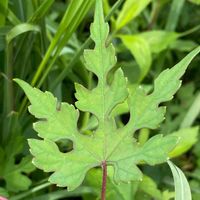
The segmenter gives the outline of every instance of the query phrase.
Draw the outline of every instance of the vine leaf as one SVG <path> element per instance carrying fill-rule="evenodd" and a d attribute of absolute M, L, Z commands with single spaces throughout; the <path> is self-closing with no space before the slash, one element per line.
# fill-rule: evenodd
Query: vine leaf
<path fill-rule="evenodd" d="M 114 167 L 114 173 L 113 177 L 115 182 L 128 182 L 134 180 L 141 180 L 142 174 L 137 165 L 141 162 L 145 162 L 151 165 L 161 163 L 166 161 L 169 153 L 177 143 L 177 138 L 173 136 L 162 137 L 162 135 L 157 135 L 153 137 L 141 147 L 133 137 L 133 133 L 138 129 L 143 127 L 156 128 L 163 119 L 165 109 L 158 106 L 162 102 L 170 100 L 181 84 L 179 80 L 191 60 L 200 50 L 199 48 L 195 50 L 176 66 L 163 72 L 156 80 L 154 90 L 151 95 L 145 95 L 138 86 L 133 94 L 128 94 L 127 81 L 121 69 L 116 70 L 113 74 L 113 79 L 109 83 L 110 77 L 110 71 L 114 68 L 116 61 L 115 50 L 112 44 L 107 45 L 107 39 L 109 31 L 109 26 L 104 20 L 103 14 L 102 1 L 98 0 L 96 2 L 95 18 L 94 22 L 91 26 L 91 37 L 95 43 L 95 49 L 84 51 L 84 56 L 86 68 L 98 77 L 98 84 L 94 89 L 90 90 L 76 83 L 76 107 L 83 112 L 89 112 L 97 118 L 98 122 L 98 128 L 90 135 L 85 135 L 81 134 L 77 127 L 77 123 L 79 116 L 79 111 L 74 108 L 74 106 L 66 103 L 58 103 L 57 99 L 49 92 L 43 92 L 38 89 L 32 87 L 24 81 L 18 79 L 14 80 L 23 88 L 31 103 L 29 107 L 30 113 L 40 120 L 34 124 L 34 128 L 42 140 L 34 139 L 29 139 L 30 150 L 34 157 L 33 162 L 35 166 L 47 172 L 53 172 L 48 181 L 63 187 L 68 187 L 68 190 L 73 190 L 81 184 L 85 177 L 87 172 L 92 168 L 103 165 L 101 163 Z M 128 98 L 129 100 L 129 107 L 131 115 L 129 123 L 121 128 L 117 128 L 115 121 L 111 113 L 114 108 L 119 104 L 124 102 Z M 69 152 L 65 153 L 60 152 L 56 142 L 61 139 L 70 139 L 73 143 L 73 150 Z"/>

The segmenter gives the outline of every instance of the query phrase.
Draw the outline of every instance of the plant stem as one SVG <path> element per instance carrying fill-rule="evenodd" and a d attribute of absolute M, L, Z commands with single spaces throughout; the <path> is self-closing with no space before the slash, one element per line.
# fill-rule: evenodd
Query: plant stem
<path fill-rule="evenodd" d="M 156 22 L 158 18 L 159 13 L 161 8 L 161 2 L 159 1 L 155 1 L 154 5 L 155 3 L 152 13 L 152 15 L 150 23 L 149 22 L 147 30 L 151 30 Z"/>
<path fill-rule="evenodd" d="M 102 164 L 102 173 L 103 171 L 102 178 L 102 187 L 101 196 L 101 200 L 106 200 L 106 190 L 107 176 L 107 166 L 106 161 L 103 161 Z"/>
<path fill-rule="evenodd" d="M 16 195 L 10 198 L 10 200 L 18 200 L 23 199 L 28 196 L 35 193 L 36 192 L 41 190 L 45 188 L 50 186 L 51 185 L 53 184 L 48 182 L 47 182 L 45 183 L 44 183 L 35 187 L 31 189 L 26 192 L 24 192 L 18 195 Z"/>
<path fill-rule="evenodd" d="M 197 32 L 200 28 L 200 25 L 198 25 L 184 32 L 178 34 L 180 34 L 180 37 L 184 37 L 195 32 L 196 30 Z"/>

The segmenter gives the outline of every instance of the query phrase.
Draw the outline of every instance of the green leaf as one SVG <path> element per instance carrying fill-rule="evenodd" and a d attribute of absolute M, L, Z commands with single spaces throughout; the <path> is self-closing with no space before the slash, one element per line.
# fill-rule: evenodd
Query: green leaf
<path fill-rule="evenodd" d="M 168 153 L 173 149 L 177 141 L 176 137 L 172 136 L 162 137 L 162 135 L 157 135 L 153 137 L 142 146 L 137 143 L 133 135 L 136 130 L 143 127 L 156 128 L 163 119 L 164 115 L 163 107 L 157 108 L 161 102 L 170 100 L 179 87 L 180 83 L 179 79 L 183 74 L 187 66 L 193 57 L 199 52 L 200 48 L 196 49 L 184 59 L 178 65 L 171 69 L 166 70 L 156 79 L 153 93 L 147 96 L 137 87 L 134 93 L 128 94 L 127 81 L 121 69 L 114 71 L 112 77 L 110 74 L 116 63 L 115 50 L 112 44 L 107 44 L 107 39 L 109 31 L 109 26 L 104 20 L 103 15 L 102 0 L 97 0 L 96 3 L 95 17 L 94 22 L 91 26 L 91 37 L 95 43 L 94 50 L 86 50 L 84 53 L 85 65 L 87 69 L 95 74 L 98 79 L 98 83 L 96 87 L 90 90 L 76 83 L 76 93 L 75 95 L 77 99 L 76 106 L 81 112 L 88 112 L 97 118 L 98 124 L 97 128 L 89 135 L 81 134 L 77 126 L 77 122 L 79 117 L 79 111 L 67 103 L 59 103 L 55 97 L 49 92 L 42 92 L 38 89 L 32 87 L 23 81 L 18 79 L 14 80 L 23 88 L 31 103 L 29 109 L 30 113 L 40 120 L 34 124 L 34 128 L 38 133 L 41 140 L 35 139 L 29 139 L 30 150 L 34 157 L 33 161 L 34 165 L 46 172 L 53 172 L 49 179 L 50 182 L 63 187 L 68 187 L 68 190 L 73 190 L 79 186 L 83 181 L 88 171 L 95 167 L 101 167 L 103 163 L 114 168 L 113 178 L 115 183 L 128 182 L 134 180 L 141 180 L 142 174 L 137 165 L 143 162 L 153 165 L 167 161 Z M 121 128 L 117 128 L 116 122 L 112 114 L 113 109 L 119 104 L 124 102 L 129 97 L 129 107 L 131 114 L 131 118 L 128 124 Z M 61 153 L 56 143 L 59 139 L 67 139 L 72 141 L 73 145 L 73 150 L 66 153 Z"/>
<path fill-rule="evenodd" d="M 198 92 L 194 100 L 194 101 L 190 107 L 183 120 L 180 126 L 182 128 L 189 127 L 194 123 L 195 119 L 199 116 L 200 110 L 200 93 Z"/>
<path fill-rule="evenodd" d="M 126 0 L 124 4 L 121 12 L 120 13 L 116 23 L 116 29 L 120 29 L 121 28 L 131 21 L 133 19 L 139 15 L 151 1 L 152 0 L 144 0 L 140 1 L 136 0 Z"/>
<path fill-rule="evenodd" d="M 3 0 L 5 1 L 1 1 L 0 4 L 0 27 L 4 25 L 5 23 L 6 16 L 6 12 L 8 5 L 8 0 Z"/>
<path fill-rule="evenodd" d="M 198 137 L 199 127 L 193 127 L 191 128 L 187 128 L 181 129 L 178 131 L 171 134 L 172 135 L 176 136 L 180 138 L 178 143 L 176 147 L 170 152 L 169 156 L 172 158 L 172 157 L 176 157 L 180 155 L 181 155 L 186 152 L 198 141 Z"/>
<path fill-rule="evenodd" d="M 196 41 L 179 39 L 171 43 L 170 48 L 173 49 L 180 51 L 186 52 L 190 52 L 191 51 L 199 45 L 195 42 Z"/>
<path fill-rule="evenodd" d="M 29 31 L 40 32 L 40 28 L 38 26 L 27 23 L 25 23 L 17 25 L 8 32 L 6 37 L 7 43 L 10 43 L 13 39 L 21 34 L 25 33 Z"/>
<path fill-rule="evenodd" d="M 181 61 L 172 68 L 164 70 L 154 81 L 154 88 L 152 94 L 147 95 L 144 91 L 140 86 L 136 87 L 135 91 L 133 91 L 129 97 L 130 113 L 131 114 L 129 122 L 127 126 L 127 130 L 132 129 L 132 124 L 134 124 L 135 130 L 142 128 L 149 128 L 153 129 L 158 127 L 160 123 L 164 120 L 165 109 L 164 105 L 159 107 L 160 102 L 165 102 L 171 100 L 176 92 L 181 86 L 181 81 L 179 80 L 184 73 L 192 59 L 199 53 L 200 47 L 198 47 L 190 53 Z"/>
<path fill-rule="evenodd" d="M 174 192 L 170 192 L 167 190 L 165 190 L 162 194 L 162 200 L 169 200 L 173 199 L 175 195 Z"/>
<path fill-rule="evenodd" d="M 28 189 L 32 182 L 24 173 L 27 174 L 33 171 L 34 169 L 34 167 L 31 162 L 31 157 L 24 157 L 19 164 L 8 163 L 10 164 L 8 166 L 7 164 L 4 174 L 4 178 L 6 182 L 6 186 L 9 191 L 14 191 L 14 192 L 27 190 Z"/>
<path fill-rule="evenodd" d="M 78 1 L 70 1 L 70 3 L 58 27 L 54 37 L 53 37 L 47 51 L 46 52 L 32 80 L 32 85 L 37 85 L 35 84 L 41 85 L 53 66 L 54 63 L 60 54 L 60 53 L 73 33 L 74 33 L 78 26 L 81 22 L 93 4 L 95 0 L 80 0 Z M 42 74 L 43 70 L 45 72 Z M 48 65 L 47 67 L 47 63 L 49 63 Z"/>
<path fill-rule="evenodd" d="M 28 22 L 35 23 L 37 23 L 44 15 L 45 17 L 45 15 L 51 7 L 55 1 L 56 0 L 45 0 L 44 2 L 43 0 L 41 4 L 33 14 L 28 20 Z"/>
<path fill-rule="evenodd" d="M 107 180 L 107 188 L 106 199 L 109 200 L 114 200 L 112 199 L 119 200 L 132 200 L 138 188 L 139 182 L 131 182 L 128 184 L 123 183 L 119 184 L 115 184 L 115 183 L 113 180 L 113 176 L 114 172 L 112 168 L 110 167 L 108 167 L 107 171 L 108 175 Z M 90 171 L 86 177 L 86 179 L 85 184 L 93 188 L 96 193 L 94 197 L 92 198 L 91 196 L 93 195 L 85 195 L 84 198 L 86 200 L 90 199 L 89 198 L 89 197 L 93 200 L 100 198 L 99 194 L 100 194 L 102 178 L 102 173 L 100 169 L 94 169 Z"/>
<path fill-rule="evenodd" d="M 0 196 L 7 197 L 9 197 L 8 190 L 7 192 L 4 188 L 0 187 Z"/>
<path fill-rule="evenodd" d="M 183 172 L 176 166 L 170 161 L 168 161 L 168 164 L 170 167 L 173 175 L 175 187 L 175 200 L 192 200 L 190 188 L 189 184 Z"/>
<path fill-rule="evenodd" d="M 134 57 L 140 68 L 140 77 L 138 81 L 141 81 L 147 74 L 148 73 L 152 63 L 152 54 L 155 53 L 159 53 L 164 50 L 168 48 L 179 36 L 179 34 L 174 32 L 169 32 L 158 30 L 156 31 L 147 31 L 139 34 L 133 35 L 118 35 L 122 41 L 124 45 L 128 48 Z"/>
<path fill-rule="evenodd" d="M 5 149 L 0 149 L 1 153 L 0 162 L 1 166 L 0 167 L 0 176 L 5 180 L 6 184 L 6 190 L 14 192 L 23 191 L 28 189 L 32 182 L 31 181 L 26 175 L 27 174 L 31 172 L 35 169 L 31 162 L 31 157 L 29 156 L 23 157 L 21 161 L 17 164 L 15 164 L 15 156 L 22 152 L 24 140 L 21 136 L 17 136 L 10 139 Z"/>
<path fill-rule="evenodd" d="M 141 81 L 145 76 L 148 72 L 150 68 L 152 61 L 152 59 L 150 47 L 146 39 L 145 39 L 139 34 L 137 35 L 122 35 L 118 36 L 122 39 L 123 44 L 130 50 L 132 54 L 135 58 L 140 68 L 140 77 L 139 81 Z"/>
<path fill-rule="evenodd" d="M 161 200 L 162 199 L 162 195 L 160 190 L 158 188 L 156 184 L 153 179 L 147 176 L 143 176 L 143 180 L 142 181 L 139 185 L 139 186 L 138 190 L 139 189 L 138 193 L 141 193 L 141 190 L 144 194 L 145 193 L 157 200 Z"/>
<path fill-rule="evenodd" d="M 159 30 L 154 30 L 156 31 L 147 31 L 140 34 L 140 36 L 146 40 L 149 45 L 150 49 L 152 53 L 158 53 L 168 48 L 179 36 L 179 34 L 175 32 L 171 32 Z"/>
<path fill-rule="evenodd" d="M 171 4 L 171 6 L 167 21 L 165 29 L 169 31 L 174 31 L 176 29 L 179 19 L 181 15 L 181 12 L 183 8 L 185 1 L 186 0 L 178 0 L 180 1 L 173 0 Z"/>
<path fill-rule="evenodd" d="M 191 2 L 195 4 L 200 5 L 200 0 L 188 0 Z"/>

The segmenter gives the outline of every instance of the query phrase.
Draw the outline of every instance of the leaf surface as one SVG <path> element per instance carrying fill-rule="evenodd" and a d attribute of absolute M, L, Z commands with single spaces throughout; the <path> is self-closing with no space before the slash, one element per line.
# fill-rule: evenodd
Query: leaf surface
<path fill-rule="evenodd" d="M 152 58 L 150 46 L 147 40 L 140 35 L 142 34 L 137 34 L 139 35 L 122 35 L 118 36 L 122 39 L 123 44 L 127 47 L 135 58 L 140 68 L 140 80 L 142 80 L 148 72 L 151 66 L 152 62 Z"/>
<path fill-rule="evenodd" d="M 169 154 L 170 158 L 179 156 L 183 154 L 189 150 L 194 144 L 198 142 L 198 139 L 199 127 L 192 127 L 188 128 L 184 128 L 170 134 L 176 136 L 180 138 L 178 144 Z"/>
<path fill-rule="evenodd" d="M 141 81 L 147 74 L 152 64 L 152 54 L 155 53 L 159 53 L 164 50 L 168 48 L 179 36 L 179 34 L 175 32 L 171 32 L 159 30 L 155 30 L 157 31 L 147 31 L 139 34 L 131 35 L 123 35 L 121 34 L 117 36 L 122 40 L 123 43 L 130 51 L 134 57 L 139 66 L 140 70 L 140 76 L 139 81 Z"/>
<path fill-rule="evenodd" d="M 95 74 L 98 79 L 98 83 L 96 87 L 90 90 L 76 83 L 76 93 L 75 95 L 77 99 L 76 106 L 80 111 L 91 113 L 98 120 L 98 125 L 91 135 L 85 135 L 81 134 L 77 126 L 77 122 L 79 117 L 79 112 L 74 106 L 67 103 L 59 103 L 55 97 L 49 92 L 43 92 L 18 79 L 15 81 L 23 88 L 31 103 L 29 109 L 30 113 L 40 120 L 34 124 L 34 128 L 42 140 L 34 139 L 29 139 L 29 144 L 34 158 L 33 163 L 39 168 L 47 172 L 53 172 L 49 179 L 50 182 L 63 187 L 68 187 L 68 190 L 73 190 L 81 184 L 89 170 L 95 167 L 100 167 L 103 163 L 114 168 L 114 182 L 128 182 L 132 180 L 141 180 L 142 174 L 137 165 L 143 161 L 151 165 L 166 162 L 168 154 L 174 147 L 177 141 L 176 137 L 172 136 L 162 137 L 162 135 L 157 135 L 153 137 L 142 146 L 139 145 L 133 135 L 136 130 L 143 127 L 156 128 L 163 119 L 164 115 L 164 108 L 158 107 L 161 102 L 170 100 L 179 87 L 180 83 L 179 79 L 183 74 L 192 57 L 200 51 L 197 49 L 182 62 L 178 64 L 175 68 L 169 69 L 164 72 L 156 79 L 153 93 L 149 95 L 144 94 L 139 88 L 136 88 L 133 94 L 129 94 L 127 87 L 127 82 L 121 69 L 115 71 L 112 78 L 109 73 L 114 67 L 116 63 L 115 50 L 112 44 L 107 44 L 107 39 L 109 31 L 108 25 L 104 20 L 101 0 L 97 0 L 94 23 L 91 26 L 91 37 L 95 43 L 95 48 L 84 52 L 85 65 L 87 69 Z M 127 125 L 121 128 L 117 127 L 114 117 L 111 113 L 116 106 L 123 102 L 128 98 L 129 100 L 129 107 L 131 115 L 131 119 Z M 73 150 L 63 154 L 55 143 L 61 139 L 67 139 L 72 141 L 73 145 Z"/>
<path fill-rule="evenodd" d="M 139 86 L 134 90 L 132 92 L 129 96 L 130 119 L 126 129 L 132 129 L 132 124 L 134 124 L 135 130 L 142 128 L 148 128 L 153 129 L 158 127 L 160 123 L 164 120 L 165 108 L 164 106 L 159 106 L 160 103 L 165 102 L 171 100 L 178 89 L 180 88 L 181 84 L 180 78 L 185 72 L 189 64 L 192 60 L 200 51 L 200 47 L 197 47 L 183 59 L 171 69 L 166 69 L 155 79 L 153 92 L 147 95 L 143 89 Z"/>
<path fill-rule="evenodd" d="M 169 165 L 173 175 L 175 186 L 175 200 L 192 200 L 190 187 L 188 182 L 184 174 L 181 170 L 182 169 L 180 169 L 170 161 L 168 161 L 168 165 Z"/>
<path fill-rule="evenodd" d="M 32 182 L 31 181 L 26 175 L 33 171 L 35 168 L 33 164 L 31 162 L 31 157 L 29 156 L 23 157 L 21 161 L 17 164 L 15 163 L 15 159 L 16 155 L 20 154 L 23 148 L 24 139 L 20 136 L 18 136 L 18 137 L 15 137 L 11 138 L 7 145 L 5 149 L 0 149 L 1 156 L 0 159 L 0 176 L 5 180 L 6 184 L 6 190 L 14 192 L 23 191 L 28 189 Z"/>
<path fill-rule="evenodd" d="M 117 25 L 117 29 L 119 29 L 126 25 L 128 23 L 133 19 L 139 15 L 151 1 L 152 0 L 144 0 L 140 1 L 136 0 L 126 0 L 117 20 L 116 27 Z"/>

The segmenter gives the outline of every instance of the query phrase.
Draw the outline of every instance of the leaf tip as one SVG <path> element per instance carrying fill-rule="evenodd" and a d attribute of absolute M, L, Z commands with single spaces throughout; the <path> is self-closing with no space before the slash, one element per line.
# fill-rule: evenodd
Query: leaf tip
<path fill-rule="evenodd" d="M 167 157 L 167 162 L 170 161 L 170 157 Z"/>
<path fill-rule="evenodd" d="M 18 84 L 20 87 L 21 85 L 24 81 L 20 79 L 16 78 L 13 78 L 15 79 L 11 79 Z"/>

